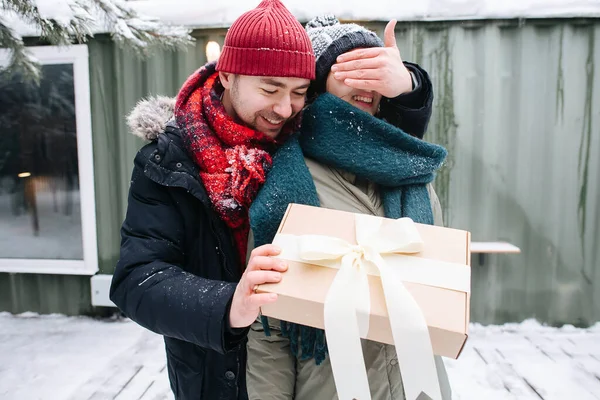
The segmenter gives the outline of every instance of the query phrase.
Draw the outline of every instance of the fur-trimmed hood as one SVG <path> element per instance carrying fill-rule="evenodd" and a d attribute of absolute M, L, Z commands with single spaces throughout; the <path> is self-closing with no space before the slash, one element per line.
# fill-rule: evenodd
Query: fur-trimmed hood
<path fill-rule="evenodd" d="M 174 116 L 174 109 L 176 99 L 164 96 L 153 96 L 140 100 L 126 118 L 127 125 L 132 134 L 146 140 L 151 141 L 156 140 L 159 134 L 164 132 L 167 124 Z"/>

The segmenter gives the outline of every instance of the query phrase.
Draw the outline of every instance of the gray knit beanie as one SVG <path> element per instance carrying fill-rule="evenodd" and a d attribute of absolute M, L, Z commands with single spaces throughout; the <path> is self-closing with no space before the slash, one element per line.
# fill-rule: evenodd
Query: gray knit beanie
<path fill-rule="evenodd" d="M 311 41 L 316 58 L 316 78 L 313 84 L 315 93 L 325 92 L 325 84 L 331 68 L 339 55 L 358 48 L 383 47 L 383 42 L 374 32 L 370 31 L 363 27 L 356 24 L 341 24 L 335 16 L 329 14 L 314 18 L 307 23 L 305 28 Z"/>

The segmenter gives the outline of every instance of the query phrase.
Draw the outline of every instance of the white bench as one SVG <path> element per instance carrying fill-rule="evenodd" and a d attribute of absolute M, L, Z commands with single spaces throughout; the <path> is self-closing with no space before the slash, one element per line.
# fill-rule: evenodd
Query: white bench
<path fill-rule="evenodd" d="M 485 261 L 485 256 L 488 254 L 520 254 L 522 249 L 510 243 L 506 242 L 471 242 L 470 246 L 471 254 L 478 254 L 479 261 L 479 265 L 484 265 Z"/>
<path fill-rule="evenodd" d="M 471 253 L 504 253 L 517 254 L 521 253 L 520 248 L 510 243 L 506 242 L 471 242 L 470 247 Z"/>

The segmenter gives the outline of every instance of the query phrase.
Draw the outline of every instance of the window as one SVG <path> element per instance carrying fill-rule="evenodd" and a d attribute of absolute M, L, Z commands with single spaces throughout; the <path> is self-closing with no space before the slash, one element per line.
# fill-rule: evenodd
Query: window
<path fill-rule="evenodd" d="M 66 48 L 50 46 L 30 48 L 42 66 L 41 85 L 25 82 L 18 76 L 0 73 L 0 126 L 3 132 L 0 136 L 0 272 L 19 272 L 93 275 L 97 270 L 97 252 L 89 84 L 88 50 L 84 44 Z M 8 51 L 0 51 L 0 64 L 7 65 L 9 57 Z"/>

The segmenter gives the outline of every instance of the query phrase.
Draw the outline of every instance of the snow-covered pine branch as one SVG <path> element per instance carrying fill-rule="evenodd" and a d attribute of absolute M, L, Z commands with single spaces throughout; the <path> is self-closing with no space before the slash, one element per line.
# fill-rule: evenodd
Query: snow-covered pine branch
<path fill-rule="evenodd" d="M 0 73 L 6 73 L 10 74 L 20 72 L 27 80 L 39 81 L 40 75 L 40 66 L 37 61 L 26 48 L 21 38 L 15 35 L 13 31 L 6 25 L 0 17 L 0 46 L 8 48 L 11 50 L 11 58 L 7 67 L 3 70 L 0 69 Z"/>
<path fill-rule="evenodd" d="M 0 0 L 0 14 L 15 16 L 35 28 L 39 33 L 41 39 L 46 40 L 53 45 L 66 45 L 85 42 L 96 31 L 109 32 L 119 45 L 133 50 L 139 56 L 143 57 L 148 55 L 155 49 L 181 50 L 194 42 L 189 30 L 183 27 L 165 25 L 156 18 L 141 16 L 122 0 L 55 0 L 51 1 L 27 0 Z M 22 39 L 11 27 L 6 20 L 0 17 L 0 47 L 8 48 L 11 52 L 11 60 L 7 70 L 20 73 L 30 79 L 39 80 L 39 65 L 32 58 L 23 43 Z"/>

